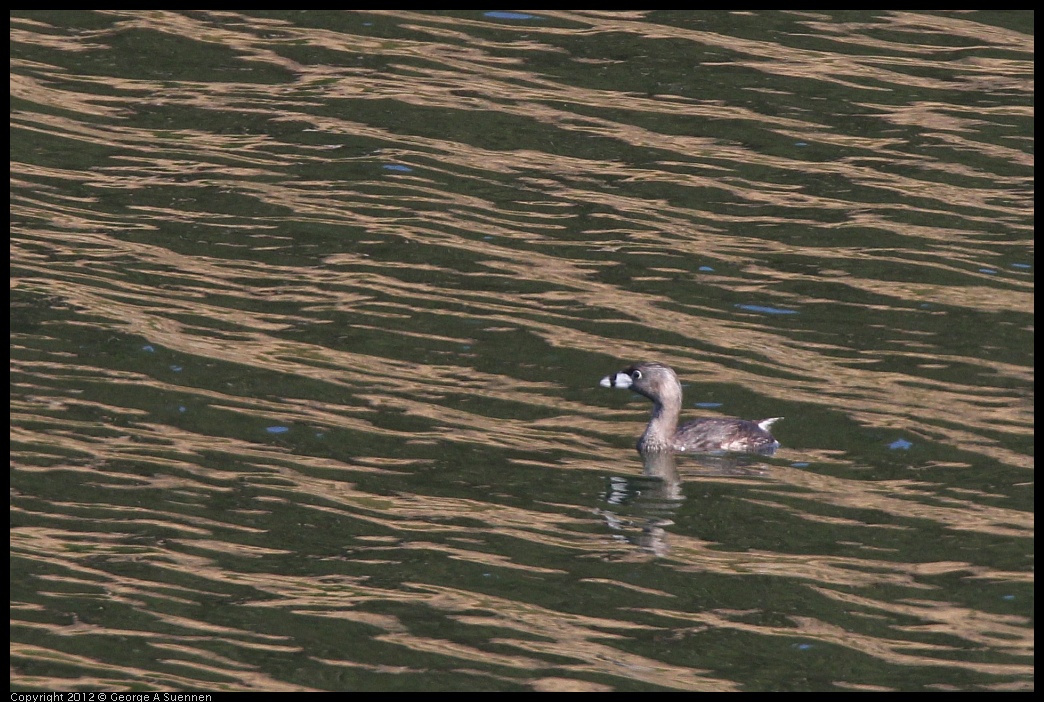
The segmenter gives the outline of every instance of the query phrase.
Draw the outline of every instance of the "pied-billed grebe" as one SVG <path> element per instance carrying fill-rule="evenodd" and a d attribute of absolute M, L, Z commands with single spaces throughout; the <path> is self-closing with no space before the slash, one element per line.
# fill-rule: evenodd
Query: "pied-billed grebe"
<path fill-rule="evenodd" d="M 629 388 L 652 400 L 654 404 L 651 420 L 636 445 L 640 453 L 663 451 L 696 452 L 723 451 L 735 451 L 771 454 L 780 445 L 769 431 L 770 426 L 783 417 L 768 418 L 757 422 L 732 418 L 700 418 L 677 427 L 682 401 L 682 387 L 675 372 L 668 366 L 652 361 L 633 365 L 624 370 L 603 378 L 599 383 L 604 387 Z"/>

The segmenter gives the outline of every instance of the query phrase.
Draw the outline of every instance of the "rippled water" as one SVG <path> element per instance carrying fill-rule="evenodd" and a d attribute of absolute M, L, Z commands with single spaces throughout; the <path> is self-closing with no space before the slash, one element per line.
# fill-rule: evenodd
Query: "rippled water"
<path fill-rule="evenodd" d="M 1024 690 L 1033 688 L 1033 13 L 780 13 L 38 12 L 11 14 L 11 688 L 21 690 L 786 690 Z M 597 387 L 599 378 L 641 358 L 669 362 L 686 382 L 686 415 L 786 416 L 773 430 L 784 446 L 774 457 L 707 456 L 645 466 L 632 448 L 649 414 L 644 398 Z"/>

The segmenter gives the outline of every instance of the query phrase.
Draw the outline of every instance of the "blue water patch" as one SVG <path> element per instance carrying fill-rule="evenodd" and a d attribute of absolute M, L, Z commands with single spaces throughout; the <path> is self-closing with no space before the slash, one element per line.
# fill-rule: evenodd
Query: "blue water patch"
<path fill-rule="evenodd" d="M 1024 269 L 1027 270 L 1031 268 L 1031 264 L 1019 263 L 1013 263 L 1012 262 L 1011 267 L 1020 269 Z"/>
<path fill-rule="evenodd" d="M 811 464 L 808 462 L 795 462 L 791 464 L 792 467 L 796 467 L 801 468 L 807 467 Z"/>
<path fill-rule="evenodd" d="M 702 272 L 714 272 L 713 268 L 709 266 L 701 266 L 697 269 Z"/>
<path fill-rule="evenodd" d="M 153 353 L 155 352 L 155 348 L 150 345 L 146 345 L 142 347 L 142 350 L 149 353 Z"/>
<path fill-rule="evenodd" d="M 386 164 L 382 166 L 383 169 L 392 171 L 401 172 L 413 172 L 413 169 L 407 166 L 399 164 Z"/>
<path fill-rule="evenodd" d="M 998 272 L 994 269 L 985 268 L 981 268 L 977 270 L 981 273 L 988 274 L 995 274 Z"/>
<path fill-rule="evenodd" d="M 283 426 L 273 426 L 265 428 L 267 432 L 273 434 L 278 434 L 285 433 L 289 431 L 289 427 Z"/>
<path fill-rule="evenodd" d="M 738 308 L 749 311 L 767 314 L 785 315 L 786 314 L 797 314 L 797 310 L 791 310 L 764 306 L 741 304 L 735 304 Z"/>
<path fill-rule="evenodd" d="M 888 445 L 889 448 L 895 450 L 906 450 L 910 449 L 913 445 L 912 443 L 904 439 L 897 439 Z"/>
<path fill-rule="evenodd" d="M 537 16 L 523 13 L 504 11 L 489 11 L 484 13 L 484 16 L 495 19 L 512 20 L 522 20 L 543 19 Z"/>
<path fill-rule="evenodd" d="M 182 371 L 183 367 L 176 365 L 172 365 L 168 367 L 170 368 L 170 370 L 176 373 Z"/>
<path fill-rule="evenodd" d="M 703 408 L 707 409 L 721 407 L 723 403 L 713 402 L 698 402 L 693 404 L 696 407 Z"/>

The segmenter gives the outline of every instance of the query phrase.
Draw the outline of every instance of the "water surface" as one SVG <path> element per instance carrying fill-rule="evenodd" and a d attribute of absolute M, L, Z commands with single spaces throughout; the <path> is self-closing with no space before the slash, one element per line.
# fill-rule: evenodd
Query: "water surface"
<path fill-rule="evenodd" d="M 1033 13 L 1003 12 L 548 12 L 534 13 L 26 11 L 11 15 L 11 688 L 21 690 L 1028 690 L 1033 688 Z M 650 409 L 643 397 L 598 388 L 598 378 L 643 358 L 670 363 L 685 382 L 686 415 L 786 416 L 773 430 L 784 446 L 773 457 L 707 456 L 645 465 L 633 449 Z"/>

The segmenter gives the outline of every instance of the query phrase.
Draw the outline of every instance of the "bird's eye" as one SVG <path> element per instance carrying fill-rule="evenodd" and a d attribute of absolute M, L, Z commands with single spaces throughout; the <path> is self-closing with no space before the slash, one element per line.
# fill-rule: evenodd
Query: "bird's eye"
<path fill-rule="evenodd" d="M 631 374 L 631 376 L 633 380 L 637 380 L 641 378 L 642 374 L 640 370 L 633 370 Z"/>

